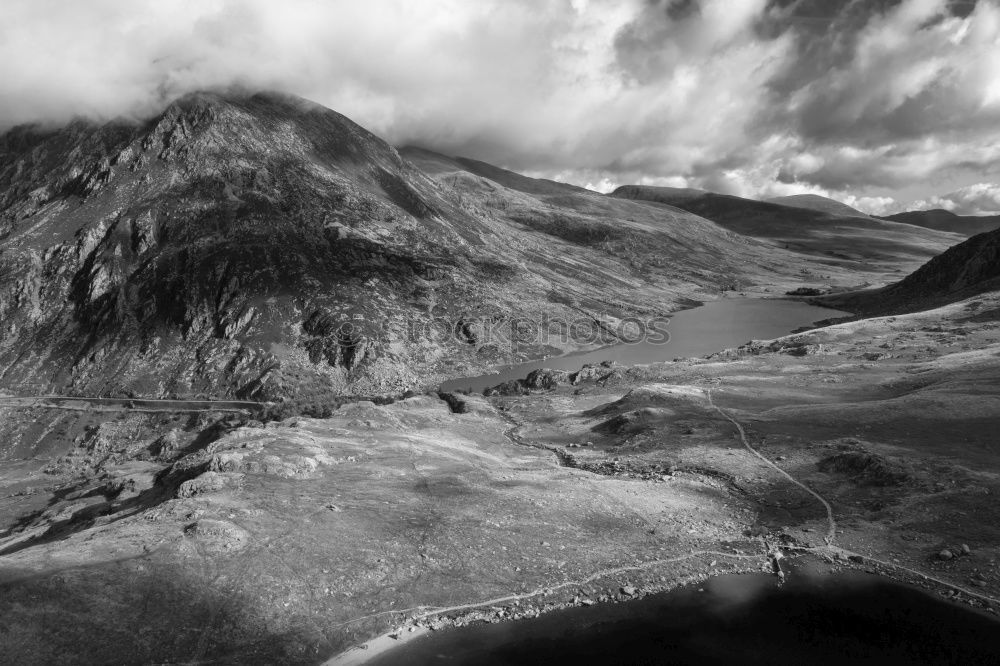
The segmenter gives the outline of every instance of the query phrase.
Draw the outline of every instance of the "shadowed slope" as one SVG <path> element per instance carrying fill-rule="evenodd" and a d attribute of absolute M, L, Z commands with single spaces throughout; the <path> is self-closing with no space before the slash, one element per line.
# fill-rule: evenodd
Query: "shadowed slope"
<path fill-rule="evenodd" d="M 825 298 L 823 303 L 863 313 L 892 314 L 922 310 L 961 300 L 986 292 L 1000 289 L 1000 230 L 977 235 L 937 256 L 906 278 L 885 288 Z"/>

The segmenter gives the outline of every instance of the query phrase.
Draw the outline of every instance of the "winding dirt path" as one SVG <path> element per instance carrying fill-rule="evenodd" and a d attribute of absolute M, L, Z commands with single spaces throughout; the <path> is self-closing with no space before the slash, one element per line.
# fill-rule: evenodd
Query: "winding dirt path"
<path fill-rule="evenodd" d="M 744 428 L 733 416 L 714 403 L 710 389 L 706 389 L 707 400 L 711 407 L 735 426 L 745 448 L 753 455 L 778 472 L 792 483 L 818 500 L 824 507 L 827 513 L 829 527 L 825 539 L 825 546 L 794 549 L 798 552 L 830 555 L 840 559 L 846 559 L 853 556 L 890 568 L 905 572 L 929 582 L 933 582 L 971 597 L 1000 606 L 1000 600 L 985 594 L 978 593 L 956 584 L 930 575 L 921 571 L 852 551 L 834 544 L 836 533 L 836 523 L 832 507 L 828 501 L 819 494 L 791 475 L 757 450 L 750 444 Z"/>
<path fill-rule="evenodd" d="M 832 507 L 829 502 L 818 493 L 795 478 L 775 463 L 762 454 L 751 445 L 743 427 L 734 417 L 714 403 L 710 389 L 706 389 L 706 394 L 709 405 L 727 420 L 735 426 L 744 447 L 753 455 L 783 476 L 792 483 L 812 496 L 822 504 L 827 514 L 828 530 L 824 540 L 827 546 L 833 546 L 837 527 Z"/>

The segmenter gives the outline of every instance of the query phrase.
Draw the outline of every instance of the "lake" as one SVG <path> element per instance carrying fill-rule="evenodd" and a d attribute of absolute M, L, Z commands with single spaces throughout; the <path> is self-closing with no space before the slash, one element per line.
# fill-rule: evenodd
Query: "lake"
<path fill-rule="evenodd" d="M 439 386 L 440 391 L 471 390 L 478 392 L 511 380 L 523 378 L 533 370 L 547 368 L 574 371 L 586 364 L 594 364 L 609 360 L 628 365 L 638 365 L 671 360 L 680 357 L 699 357 L 742 344 L 752 339 L 770 339 L 788 334 L 794 330 L 823 319 L 846 316 L 850 313 L 819 307 L 798 300 L 730 298 L 709 302 L 699 307 L 672 314 L 666 327 L 670 340 L 664 343 L 646 339 L 638 343 L 607 346 L 597 350 L 504 366 L 489 374 L 446 381 Z"/>
<path fill-rule="evenodd" d="M 379 666 L 459 665 L 506 666 L 529 664 L 680 664 L 717 665 L 744 664 L 814 666 L 822 664 L 860 665 L 865 664 L 1000 664 L 1000 623 L 985 613 L 963 607 L 917 589 L 864 573 L 804 574 L 796 572 L 779 588 L 773 576 L 760 574 L 719 576 L 699 585 L 620 604 L 603 604 L 552 612 L 533 619 L 449 629 L 414 639 L 367 662 Z"/>

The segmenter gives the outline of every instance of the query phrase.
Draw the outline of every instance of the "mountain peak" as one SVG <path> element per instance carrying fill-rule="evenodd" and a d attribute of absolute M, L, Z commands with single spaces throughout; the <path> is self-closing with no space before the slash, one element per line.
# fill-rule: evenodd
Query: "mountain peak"
<path fill-rule="evenodd" d="M 166 105 L 165 110 L 173 108 L 188 109 L 197 107 L 206 108 L 212 107 L 217 108 L 233 105 L 263 104 L 282 105 L 287 109 L 331 111 L 325 107 L 305 98 L 289 93 L 272 90 L 252 90 L 236 87 L 221 89 L 206 89 L 192 91 L 176 97 Z"/>

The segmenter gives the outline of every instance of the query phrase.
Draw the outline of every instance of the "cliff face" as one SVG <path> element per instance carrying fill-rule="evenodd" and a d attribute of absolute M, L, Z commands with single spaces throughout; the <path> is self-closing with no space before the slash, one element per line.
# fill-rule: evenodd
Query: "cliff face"
<path fill-rule="evenodd" d="M 272 397 L 317 393 L 392 393 L 503 361 L 503 348 L 480 341 L 477 331 L 496 322 L 539 313 L 574 316 L 611 306 L 621 315 L 668 311 L 694 293 L 752 273 L 783 270 L 780 257 L 767 269 L 760 248 L 692 215 L 685 226 L 664 227 L 665 215 L 570 188 L 547 202 L 476 175 L 448 182 L 425 174 L 382 140 L 337 113 L 300 99 L 267 94 L 242 97 L 195 93 L 176 102 L 144 124 L 76 122 L 58 130 L 21 127 L 0 137 L 0 387 L 20 393 L 56 391 L 83 394 Z M 412 335 L 435 321 L 458 322 L 459 335 L 429 341 Z"/>
<path fill-rule="evenodd" d="M 46 134 L 21 130 L 4 137 L 0 234 L 3 244 L 0 310 L 5 329 L 0 361 L 7 385 L 45 385 L 85 392 L 212 393 L 258 394 L 270 385 L 312 381 L 341 388 L 361 379 L 392 389 L 394 369 L 381 352 L 391 336 L 370 329 L 406 303 L 376 303 L 380 297 L 398 297 L 402 290 L 387 288 L 403 281 L 413 287 L 461 273 L 457 279 L 476 277 L 476 259 L 465 248 L 467 242 L 427 201 L 446 207 L 432 182 L 403 161 L 390 146 L 340 115 L 301 101 L 264 95 L 235 100 L 199 94 L 180 100 L 147 125 L 74 126 Z M 477 233 L 476 220 L 451 208 L 442 212 L 462 222 L 466 237 Z M 341 319 L 351 322 L 351 332 L 341 331 Z"/>
<path fill-rule="evenodd" d="M 5 137 L 2 147 L 0 242 L 0 315 L 5 325 L 0 360 L 6 384 L 62 387 L 77 391 L 168 393 L 260 393 L 276 366 L 309 366 L 322 357 L 326 383 L 347 385 L 374 349 L 359 341 L 369 320 L 358 319 L 356 340 L 336 339 L 336 330 L 314 326 L 291 335 L 310 338 L 286 359 L 273 346 L 285 328 L 296 328 L 322 314 L 364 315 L 363 283 L 372 279 L 434 279 L 461 260 L 456 235 L 443 233 L 418 190 L 433 191 L 433 184 L 412 169 L 388 145 L 340 115 L 299 101 L 265 95 L 236 100 L 197 94 L 180 100 L 147 125 L 72 126 L 49 134 L 18 130 Z"/>

